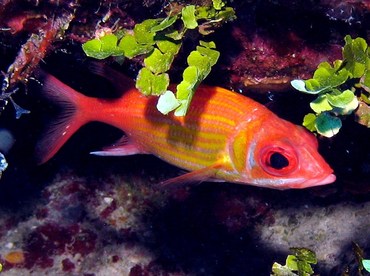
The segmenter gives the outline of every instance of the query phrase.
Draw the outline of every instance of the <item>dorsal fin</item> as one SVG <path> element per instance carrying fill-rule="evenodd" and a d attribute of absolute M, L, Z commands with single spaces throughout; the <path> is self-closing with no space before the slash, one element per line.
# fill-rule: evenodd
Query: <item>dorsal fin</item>
<path fill-rule="evenodd" d="M 90 62 L 88 66 L 89 70 L 94 74 L 98 75 L 110 81 L 114 87 L 117 91 L 122 93 L 129 90 L 133 88 L 135 88 L 135 84 L 134 80 L 121 73 L 106 65 L 100 62 Z"/>

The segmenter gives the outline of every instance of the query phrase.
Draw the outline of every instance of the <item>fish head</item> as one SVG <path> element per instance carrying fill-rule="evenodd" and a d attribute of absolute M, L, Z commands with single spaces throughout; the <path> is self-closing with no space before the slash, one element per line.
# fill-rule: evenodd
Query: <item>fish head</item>
<path fill-rule="evenodd" d="M 301 126 L 298 126 L 277 117 L 273 120 L 266 120 L 259 125 L 257 129 L 251 134 L 251 130 L 247 129 L 248 134 L 241 130 L 233 142 L 233 157 L 234 165 L 240 173 L 242 183 L 246 183 L 258 186 L 276 189 L 299 189 L 328 184 L 334 182 L 336 178 L 331 168 L 324 159 L 318 152 L 318 143 L 316 137 Z"/>

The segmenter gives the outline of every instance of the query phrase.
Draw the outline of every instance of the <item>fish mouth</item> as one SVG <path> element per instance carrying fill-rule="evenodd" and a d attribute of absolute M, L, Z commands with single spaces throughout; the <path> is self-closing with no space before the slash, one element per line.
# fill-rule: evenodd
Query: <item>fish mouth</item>
<path fill-rule="evenodd" d="M 297 186 L 291 188 L 307 188 L 311 187 L 320 186 L 332 183 L 336 180 L 336 176 L 334 174 L 330 174 L 320 178 L 309 179 L 301 183 L 297 184 Z"/>

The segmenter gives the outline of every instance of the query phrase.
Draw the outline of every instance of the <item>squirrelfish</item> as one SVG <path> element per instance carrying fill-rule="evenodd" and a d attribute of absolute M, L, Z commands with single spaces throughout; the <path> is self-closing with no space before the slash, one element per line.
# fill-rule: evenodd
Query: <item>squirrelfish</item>
<path fill-rule="evenodd" d="M 318 152 L 318 144 L 315 136 L 303 128 L 280 118 L 263 105 L 245 96 L 219 87 L 199 86 L 194 96 L 187 113 L 185 117 L 177 117 L 172 114 L 163 115 L 156 108 L 157 97 L 143 95 L 135 87 L 133 81 L 109 68 L 108 73 L 96 72 L 107 77 L 123 91 L 122 96 L 115 99 L 102 99 L 90 97 L 80 94 L 51 75 L 45 74 L 43 82 L 43 94 L 63 107 L 62 115 L 57 119 L 37 146 L 37 154 L 41 163 L 48 161 L 82 125 L 92 121 L 99 121 L 121 129 L 125 134 L 118 142 L 92 154 L 107 156 L 123 156 L 137 154 L 152 154 L 169 163 L 190 172 L 164 182 L 166 184 L 208 181 L 214 180 L 245 184 L 277 189 L 304 188 L 335 182 L 333 171 Z"/>

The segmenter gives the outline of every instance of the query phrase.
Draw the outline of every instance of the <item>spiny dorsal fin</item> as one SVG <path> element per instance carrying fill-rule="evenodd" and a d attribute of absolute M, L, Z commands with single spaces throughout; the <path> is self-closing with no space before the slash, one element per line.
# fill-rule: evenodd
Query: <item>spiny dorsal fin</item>
<path fill-rule="evenodd" d="M 117 91 L 121 93 L 127 91 L 135 87 L 135 83 L 134 80 L 119 72 L 106 65 L 105 65 L 100 62 L 90 62 L 88 65 L 89 70 L 94 74 L 98 75 L 110 81 Z"/>

